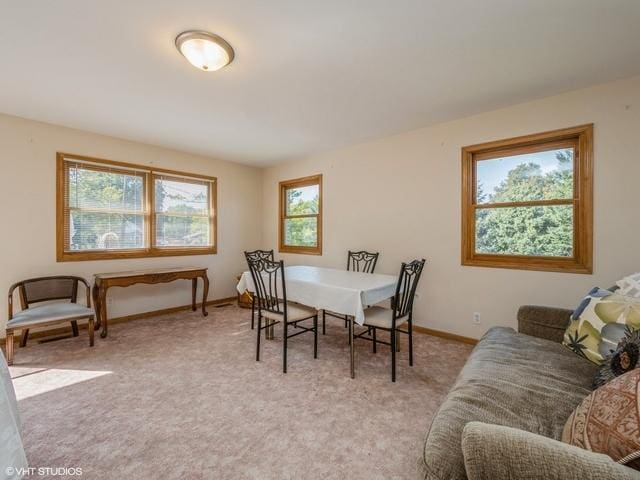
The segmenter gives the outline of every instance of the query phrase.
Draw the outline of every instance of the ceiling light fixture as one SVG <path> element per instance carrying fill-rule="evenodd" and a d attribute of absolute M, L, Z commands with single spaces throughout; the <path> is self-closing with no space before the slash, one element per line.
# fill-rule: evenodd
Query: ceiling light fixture
<path fill-rule="evenodd" d="M 234 58 L 234 53 L 233 49 L 229 43 L 219 36 L 205 31 L 191 30 L 180 33 L 175 40 L 175 45 L 182 55 L 194 66 L 204 71 L 215 71 L 220 69 L 229 64 Z"/>

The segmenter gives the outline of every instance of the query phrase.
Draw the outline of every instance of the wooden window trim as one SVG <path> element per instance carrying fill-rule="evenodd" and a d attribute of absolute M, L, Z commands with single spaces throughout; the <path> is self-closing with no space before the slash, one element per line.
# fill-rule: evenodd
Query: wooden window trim
<path fill-rule="evenodd" d="M 202 255 L 217 254 L 217 178 L 215 177 L 149 166 L 110 160 L 61 152 L 56 153 L 56 257 L 58 262 L 100 260 L 161 257 L 172 256 Z M 117 171 L 119 166 L 126 173 L 137 172 L 144 178 L 145 186 L 144 216 L 145 234 L 145 247 L 140 249 L 127 249 L 104 251 L 66 251 L 65 236 L 67 217 L 66 212 L 69 208 L 65 204 L 66 175 L 65 160 L 76 160 L 80 162 L 91 162 L 87 166 L 98 171 L 108 170 Z M 204 247 L 185 247 L 177 248 L 155 247 L 154 230 L 155 213 L 153 207 L 154 179 L 158 176 L 174 176 L 180 180 L 197 179 L 209 182 L 210 222 L 212 245 Z"/>
<path fill-rule="evenodd" d="M 323 195 L 322 174 L 315 175 L 279 182 L 279 252 L 284 253 L 293 253 L 315 255 L 322 255 L 323 217 Z M 284 228 L 285 220 L 291 218 L 309 218 L 312 217 L 317 218 L 317 243 L 316 247 L 297 246 L 287 245 L 284 244 Z M 313 185 L 318 185 L 319 191 L 318 214 L 293 215 L 290 216 L 286 215 L 286 191 L 292 188 L 298 188 Z"/>
<path fill-rule="evenodd" d="M 574 127 L 468 146 L 462 148 L 462 221 L 461 230 L 462 236 L 462 265 L 471 266 L 591 274 L 593 270 L 593 123 Z M 480 208 L 497 208 L 515 206 L 538 206 L 540 205 L 573 205 L 574 215 L 573 257 L 542 257 L 518 255 L 481 254 L 475 253 L 475 238 L 476 210 Z M 571 144 L 575 148 L 574 165 L 574 194 L 572 199 L 548 200 L 494 204 L 476 204 L 476 162 L 501 156 L 507 152 L 511 155 L 546 150 L 558 146 Z"/>

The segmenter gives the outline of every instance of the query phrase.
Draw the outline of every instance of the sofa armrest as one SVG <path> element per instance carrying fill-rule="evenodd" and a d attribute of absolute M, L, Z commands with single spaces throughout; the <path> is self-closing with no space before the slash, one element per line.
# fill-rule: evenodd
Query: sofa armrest
<path fill-rule="evenodd" d="M 0 436 L 1 440 L 0 455 L 0 478 L 11 480 L 23 478 L 19 471 L 28 467 L 27 461 L 22 440 L 20 420 L 16 398 L 9 370 L 2 352 L 0 350 Z"/>
<path fill-rule="evenodd" d="M 518 319 L 518 331 L 521 333 L 561 343 L 563 339 L 564 332 L 569 324 L 572 310 L 560 308 L 539 306 L 526 305 L 520 307 L 517 317 Z"/>
<path fill-rule="evenodd" d="M 640 480 L 640 472 L 619 464 L 606 455 L 595 453 L 542 436 L 514 428 L 486 424 L 478 422 L 470 422 L 463 428 L 462 445 L 466 472 L 469 480 L 501 480 L 513 479 L 526 480 L 530 479 L 563 480 L 608 479 L 629 480 Z"/>

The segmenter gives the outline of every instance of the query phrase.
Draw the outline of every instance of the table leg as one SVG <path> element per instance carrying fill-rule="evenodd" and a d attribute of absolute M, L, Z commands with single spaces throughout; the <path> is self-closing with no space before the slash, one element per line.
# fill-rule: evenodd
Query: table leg
<path fill-rule="evenodd" d="M 107 308 L 107 304 L 106 299 L 107 289 L 100 286 L 98 295 L 99 299 L 99 303 L 100 307 L 99 308 L 100 312 L 99 316 L 102 323 L 102 330 L 100 334 L 101 338 L 106 338 L 108 334 L 108 325 Z"/>
<path fill-rule="evenodd" d="M 193 278 L 192 281 L 192 311 L 196 311 L 197 307 L 196 308 L 196 303 L 197 283 L 197 278 Z"/>
<path fill-rule="evenodd" d="M 94 283 L 92 290 L 92 295 L 94 304 L 95 318 L 95 324 L 94 329 L 99 330 L 101 325 L 100 308 L 99 296 L 98 291 L 98 286 Z"/>
<path fill-rule="evenodd" d="M 206 306 L 209 288 L 209 280 L 207 274 L 205 273 L 202 278 L 203 278 L 203 291 L 202 308 L 202 312 L 203 316 L 207 316 L 209 314 L 206 310 Z"/>
<path fill-rule="evenodd" d="M 355 368 L 354 363 L 355 357 L 354 359 L 355 354 L 354 349 L 354 319 L 349 319 L 349 328 L 350 350 L 350 367 L 351 379 L 355 378 Z"/>

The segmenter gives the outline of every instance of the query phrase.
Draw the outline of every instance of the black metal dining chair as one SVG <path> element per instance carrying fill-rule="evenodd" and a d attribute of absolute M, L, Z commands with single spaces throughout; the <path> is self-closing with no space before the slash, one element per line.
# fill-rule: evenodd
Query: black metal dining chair
<path fill-rule="evenodd" d="M 266 259 L 274 262 L 274 249 L 270 250 L 265 250 L 245 251 L 244 253 L 247 261 L 252 260 Z M 255 310 L 255 294 L 251 293 L 252 302 L 251 311 L 251 329 L 254 330 Z"/>
<path fill-rule="evenodd" d="M 314 343 L 313 350 L 315 359 L 317 356 L 318 311 L 302 305 L 287 303 L 284 265 L 283 261 L 276 262 L 265 258 L 253 260 L 247 259 L 255 288 L 255 296 L 258 309 L 258 316 L 256 350 L 256 361 L 260 361 L 260 350 L 261 330 L 271 328 L 278 323 L 283 323 L 283 373 L 287 373 L 287 347 L 288 339 L 306 332 L 314 332 Z M 313 319 L 313 327 L 308 327 L 298 323 L 309 319 Z M 289 334 L 289 325 L 293 325 L 296 329 L 296 333 Z M 263 317 L 268 321 L 263 327 Z"/>
<path fill-rule="evenodd" d="M 373 342 L 373 353 L 377 353 L 377 343 L 391 346 L 391 371 L 392 383 L 396 378 L 396 353 L 399 333 L 408 335 L 409 345 L 409 365 L 413 366 L 412 312 L 416 289 L 425 263 L 425 258 L 407 263 L 402 263 L 395 294 L 392 300 L 391 308 L 373 306 L 365 309 L 364 331 L 354 336 L 354 340 L 360 338 Z M 377 329 L 389 332 L 390 338 L 389 342 L 377 339 Z M 407 330 L 398 328 L 406 324 Z"/>
<path fill-rule="evenodd" d="M 367 273 L 374 273 L 375 267 L 379 256 L 379 252 L 355 251 L 349 250 L 347 260 L 347 271 L 353 271 Z M 322 324 L 322 332 L 324 336 L 326 332 L 326 315 L 332 316 L 344 320 L 346 329 L 348 326 L 348 316 L 329 311 L 323 311 Z"/>

